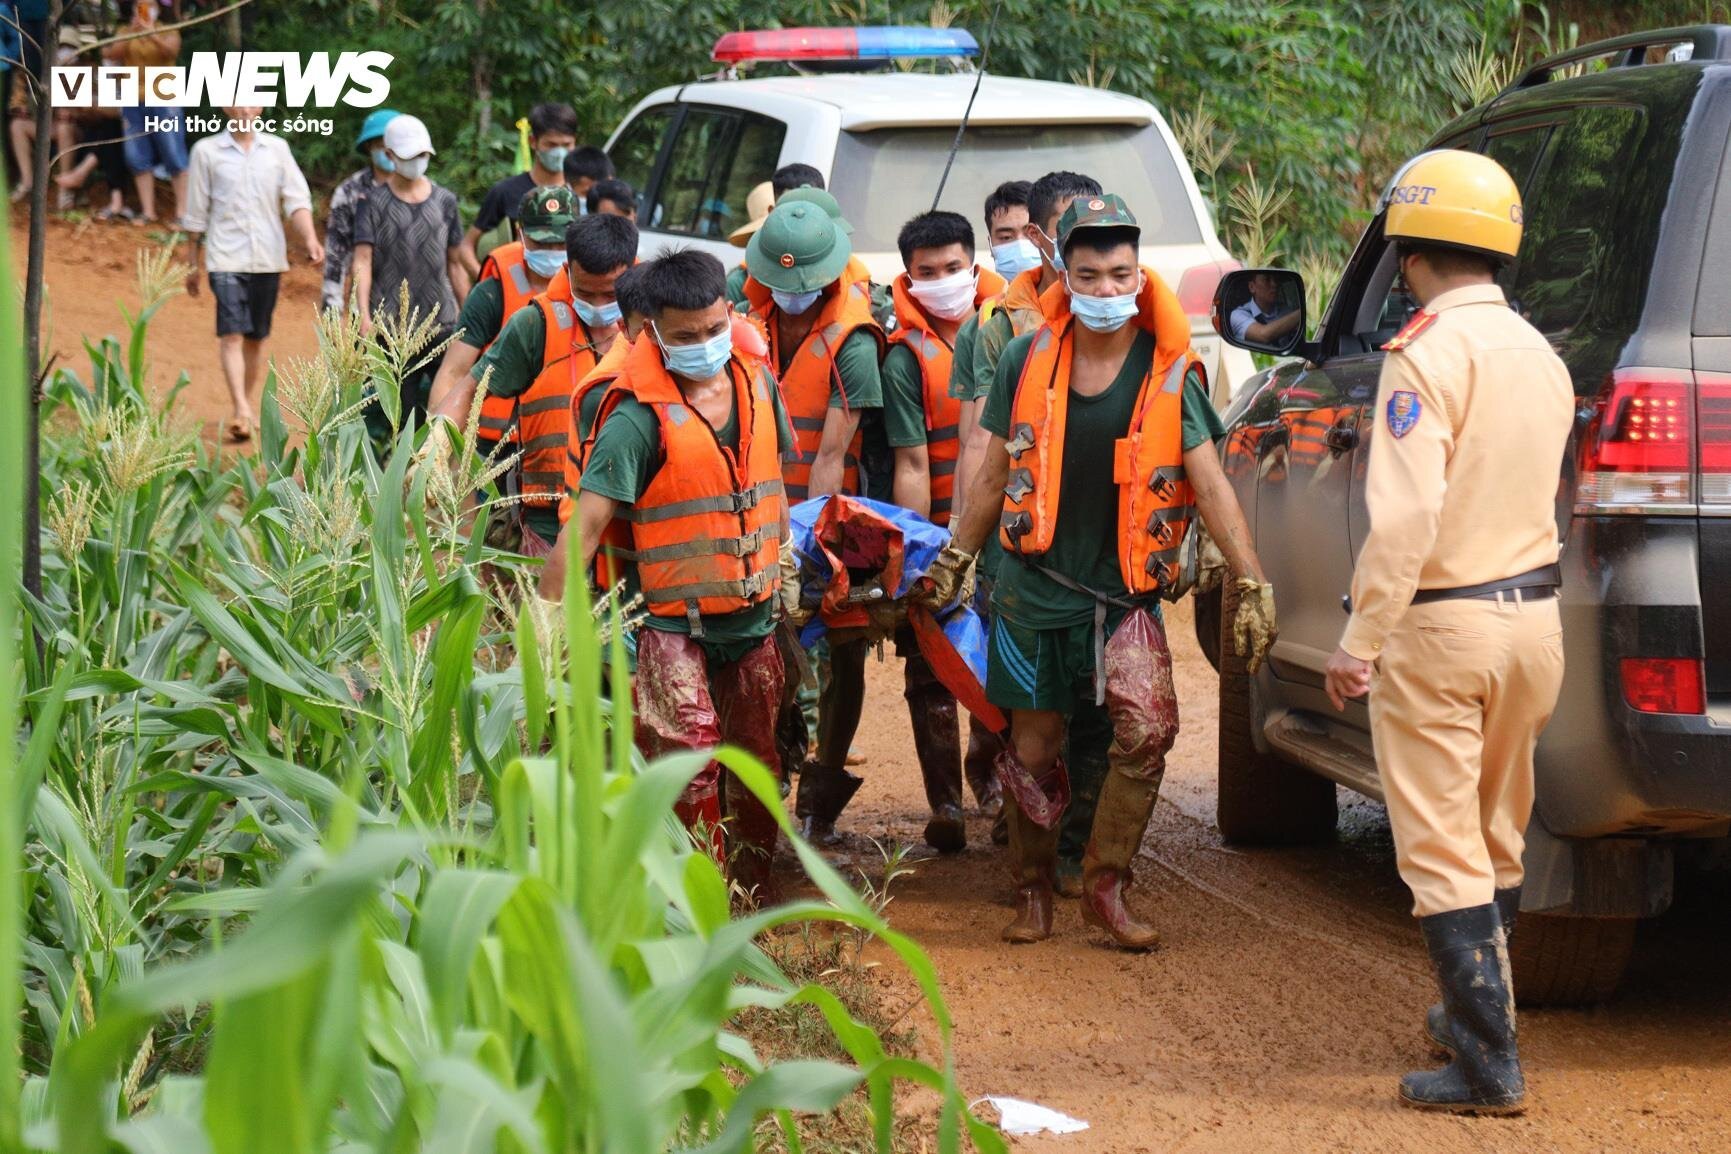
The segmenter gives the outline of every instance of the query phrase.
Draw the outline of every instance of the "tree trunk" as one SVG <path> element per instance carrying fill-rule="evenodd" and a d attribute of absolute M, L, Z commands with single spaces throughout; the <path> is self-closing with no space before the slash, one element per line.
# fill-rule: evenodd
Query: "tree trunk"
<path fill-rule="evenodd" d="M 488 38 L 484 35 L 477 38 L 472 57 L 472 84 L 476 95 L 477 125 L 481 139 L 485 140 L 491 129 L 493 75 L 493 61 Z M 485 27 L 490 0 L 476 0 L 477 26 Z"/>
<path fill-rule="evenodd" d="M 49 190 L 53 183 L 50 162 L 54 127 L 49 85 L 50 68 L 53 64 L 63 10 L 62 0 L 52 0 L 39 56 L 34 157 L 35 180 L 32 189 L 24 309 L 26 340 L 26 371 L 29 396 L 25 434 L 23 577 L 25 587 L 33 597 L 41 598 L 39 443 L 39 410 L 43 385 L 42 310 L 45 285 L 47 219 L 49 210 Z"/>
<path fill-rule="evenodd" d="M 234 51 L 241 51 L 243 47 L 243 32 L 242 13 L 243 9 L 236 7 L 225 15 L 224 20 L 225 29 L 230 49 Z"/>

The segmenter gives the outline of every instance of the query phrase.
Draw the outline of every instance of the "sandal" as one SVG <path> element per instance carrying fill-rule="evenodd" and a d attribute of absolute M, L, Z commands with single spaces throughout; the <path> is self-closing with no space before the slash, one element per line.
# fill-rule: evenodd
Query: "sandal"
<path fill-rule="evenodd" d="M 141 227 L 146 227 L 158 224 L 160 220 L 154 215 L 146 215 L 142 213 L 131 214 L 132 223 L 136 226 Z"/>
<path fill-rule="evenodd" d="M 110 209 L 106 207 L 97 211 L 93 215 L 95 220 L 104 222 L 117 221 L 130 221 L 135 220 L 135 214 L 128 207 L 122 207 L 118 209 Z"/>
<path fill-rule="evenodd" d="M 227 430 L 228 439 L 234 443 L 244 443 L 250 441 L 253 435 L 253 422 L 246 418 L 233 418 L 227 424 Z"/>

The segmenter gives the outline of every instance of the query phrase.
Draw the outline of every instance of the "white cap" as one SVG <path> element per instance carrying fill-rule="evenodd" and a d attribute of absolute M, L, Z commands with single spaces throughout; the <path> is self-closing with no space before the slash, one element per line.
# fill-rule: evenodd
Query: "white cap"
<path fill-rule="evenodd" d="M 424 154 L 436 154 L 429 132 L 422 120 L 417 117 L 405 114 L 394 117 L 384 128 L 384 147 L 397 157 L 405 160 Z"/>

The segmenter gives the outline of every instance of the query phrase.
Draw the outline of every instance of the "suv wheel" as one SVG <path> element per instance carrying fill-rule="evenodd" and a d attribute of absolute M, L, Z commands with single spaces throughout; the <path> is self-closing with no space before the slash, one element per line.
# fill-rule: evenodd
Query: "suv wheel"
<path fill-rule="evenodd" d="M 1612 994 L 1622 978 L 1632 953 L 1638 918 L 1592 918 L 1522 912 L 1508 946 L 1517 998 L 1524 1005 L 1576 1005 L 1602 1001 Z"/>
<path fill-rule="evenodd" d="M 1252 686 L 1245 660 L 1236 654 L 1230 634 L 1238 596 L 1228 583 L 1220 597 L 1218 773 L 1217 823 L 1226 841 L 1241 844 L 1296 844 L 1330 840 L 1335 832 L 1337 816 L 1335 784 L 1256 748 L 1252 735 L 1262 720 L 1252 698 Z"/>

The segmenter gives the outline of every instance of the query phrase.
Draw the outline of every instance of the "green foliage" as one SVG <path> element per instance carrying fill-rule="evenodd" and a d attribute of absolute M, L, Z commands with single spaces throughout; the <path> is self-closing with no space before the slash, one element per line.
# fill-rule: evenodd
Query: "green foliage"
<path fill-rule="evenodd" d="M 11 836 L 23 828 L 23 1014 L 0 1048 L 24 1056 L 22 1117 L 33 1148 L 74 1153 L 112 1148 L 288 1154 L 330 1150 L 744 1151 L 766 1119 L 798 1149 L 797 1114 L 860 1099 L 877 1148 L 890 1149 L 898 1085 L 928 1086 L 943 1099 L 936 1148 L 1002 1150 L 1001 1140 L 969 1116 L 949 1063 L 950 1024 L 929 959 L 802 842 L 792 844 L 822 898 L 734 916 L 724 875 L 672 819 L 671 807 L 706 755 L 642 763 L 633 752 L 628 704 L 612 714 L 603 693 L 603 637 L 624 669 L 619 630 L 598 628 L 578 586 L 560 613 L 520 613 L 519 559 L 491 551 L 429 497 L 412 421 L 380 466 L 358 415 L 372 389 L 392 395 L 415 341 L 375 350 L 338 316 L 323 322 L 321 357 L 267 383 L 258 457 L 226 461 L 189 439 L 144 391 L 148 322 L 185 270 L 145 257 L 128 341 L 88 342 L 89 377 L 58 373 L 44 414 L 45 594 L 26 609 L 44 645 L 23 664 L 0 663 L 3 702 L 22 700 L 25 739 L 15 782 L 0 762 Z M 829 921 L 885 943 L 920 985 L 940 1034 L 941 1068 L 897 1056 L 826 987 L 788 977 L 759 946 L 780 926 Z M 815 1007 L 836 1052 L 759 1057 L 735 1024 L 742 1012 Z M 774 781 L 756 762 L 722 750 L 728 765 L 787 823 Z"/>

